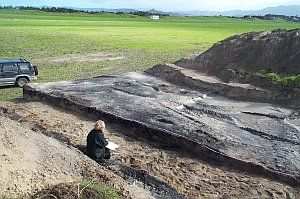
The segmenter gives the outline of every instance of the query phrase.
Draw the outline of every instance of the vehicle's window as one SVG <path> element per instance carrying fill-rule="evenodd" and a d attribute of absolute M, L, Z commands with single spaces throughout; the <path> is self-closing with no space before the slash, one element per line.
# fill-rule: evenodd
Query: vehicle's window
<path fill-rule="evenodd" d="M 23 73 L 27 73 L 30 72 L 30 67 L 29 63 L 19 63 L 19 67 L 21 72 Z"/>
<path fill-rule="evenodd" d="M 18 68 L 16 64 L 3 64 L 3 67 L 2 71 L 5 72 L 18 72 Z"/>

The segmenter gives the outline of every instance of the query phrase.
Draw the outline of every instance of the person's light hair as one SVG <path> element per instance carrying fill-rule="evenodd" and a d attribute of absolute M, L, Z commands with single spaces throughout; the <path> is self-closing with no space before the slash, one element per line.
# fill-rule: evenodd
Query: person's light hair
<path fill-rule="evenodd" d="M 102 130 L 102 132 L 105 128 L 105 122 L 101 120 L 100 120 L 96 122 L 95 125 L 95 129 L 98 130 Z"/>

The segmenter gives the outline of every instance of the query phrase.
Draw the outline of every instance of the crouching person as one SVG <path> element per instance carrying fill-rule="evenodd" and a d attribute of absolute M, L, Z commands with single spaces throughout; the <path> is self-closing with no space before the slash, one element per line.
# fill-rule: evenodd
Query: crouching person
<path fill-rule="evenodd" d="M 93 159 L 99 163 L 102 163 L 104 159 L 110 159 L 110 150 L 105 146 L 109 145 L 104 136 L 105 124 L 104 122 L 100 120 L 101 121 L 97 121 L 93 130 L 88 134 L 87 139 L 87 153 L 89 157 Z"/>

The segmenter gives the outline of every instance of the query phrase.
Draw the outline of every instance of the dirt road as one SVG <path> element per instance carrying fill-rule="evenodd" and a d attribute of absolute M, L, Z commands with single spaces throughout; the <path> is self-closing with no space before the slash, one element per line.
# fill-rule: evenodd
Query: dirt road
<path fill-rule="evenodd" d="M 191 158 L 186 154 L 164 149 L 154 143 L 148 143 L 143 140 L 128 138 L 122 132 L 127 131 L 116 125 L 107 124 L 107 130 L 104 135 L 110 140 L 120 145 L 118 152 L 113 154 L 113 160 L 121 162 L 125 165 L 146 170 L 152 175 L 160 178 L 175 188 L 187 197 L 192 199 L 209 198 L 296 198 L 300 198 L 300 189 L 291 187 L 287 185 L 267 179 L 255 176 L 251 176 L 224 168 L 219 168 L 196 159 Z M 23 128 L 30 129 L 40 136 L 43 134 L 47 136 L 71 146 L 85 145 L 86 134 L 92 129 L 95 120 L 56 108 L 37 102 L 19 102 L 17 103 L 0 103 L 0 109 L 1 121 L 4 120 L 8 125 L 11 124 L 11 132 L 17 132 L 19 128 Z M 126 184 L 123 180 L 110 171 L 102 170 L 101 174 L 108 181 L 112 181 Z M 73 153 L 75 161 L 81 161 L 87 159 L 82 153 L 76 152 L 71 147 L 70 152 L 62 151 L 64 149 L 54 149 L 63 154 Z M 25 171 L 26 175 L 21 176 L 10 175 L 6 178 L 17 178 L 20 180 L 32 179 L 27 176 L 32 174 Z M 62 167 L 55 162 L 67 164 L 63 158 L 59 161 L 54 159 L 47 165 Z M 67 181 L 71 176 L 68 172 L 60 177 L 61 181 Z M 43 184 L 47 184 L 51 181 L 43 180 L 46 178 L 38 178 L 39 183 Z M 131 190 L 128 187 L 124 186 L 124 192 Z M 4 157 L 2 155 L 0 161 L 2 162 Z M 24 193 L 29 189 L 23 189 Z M 120 180 L 111 180 L 116 178 Z M 53 183 L 57 182 L 51 179 Z M 23 157 L 20 153 L 20 158 Z M 11 164 L 18 164 L 12 162 Z M 56 180 L 58 178 L 54 175 Z"/>

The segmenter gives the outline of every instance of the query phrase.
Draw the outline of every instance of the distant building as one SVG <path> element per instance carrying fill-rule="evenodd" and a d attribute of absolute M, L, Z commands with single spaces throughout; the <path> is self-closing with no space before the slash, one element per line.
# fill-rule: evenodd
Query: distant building
<path fill-rule="evenodd" d="M 152 15 L 149 17 L 153 20 L 160 20 L 160 16 L 158 15 Z"/>

